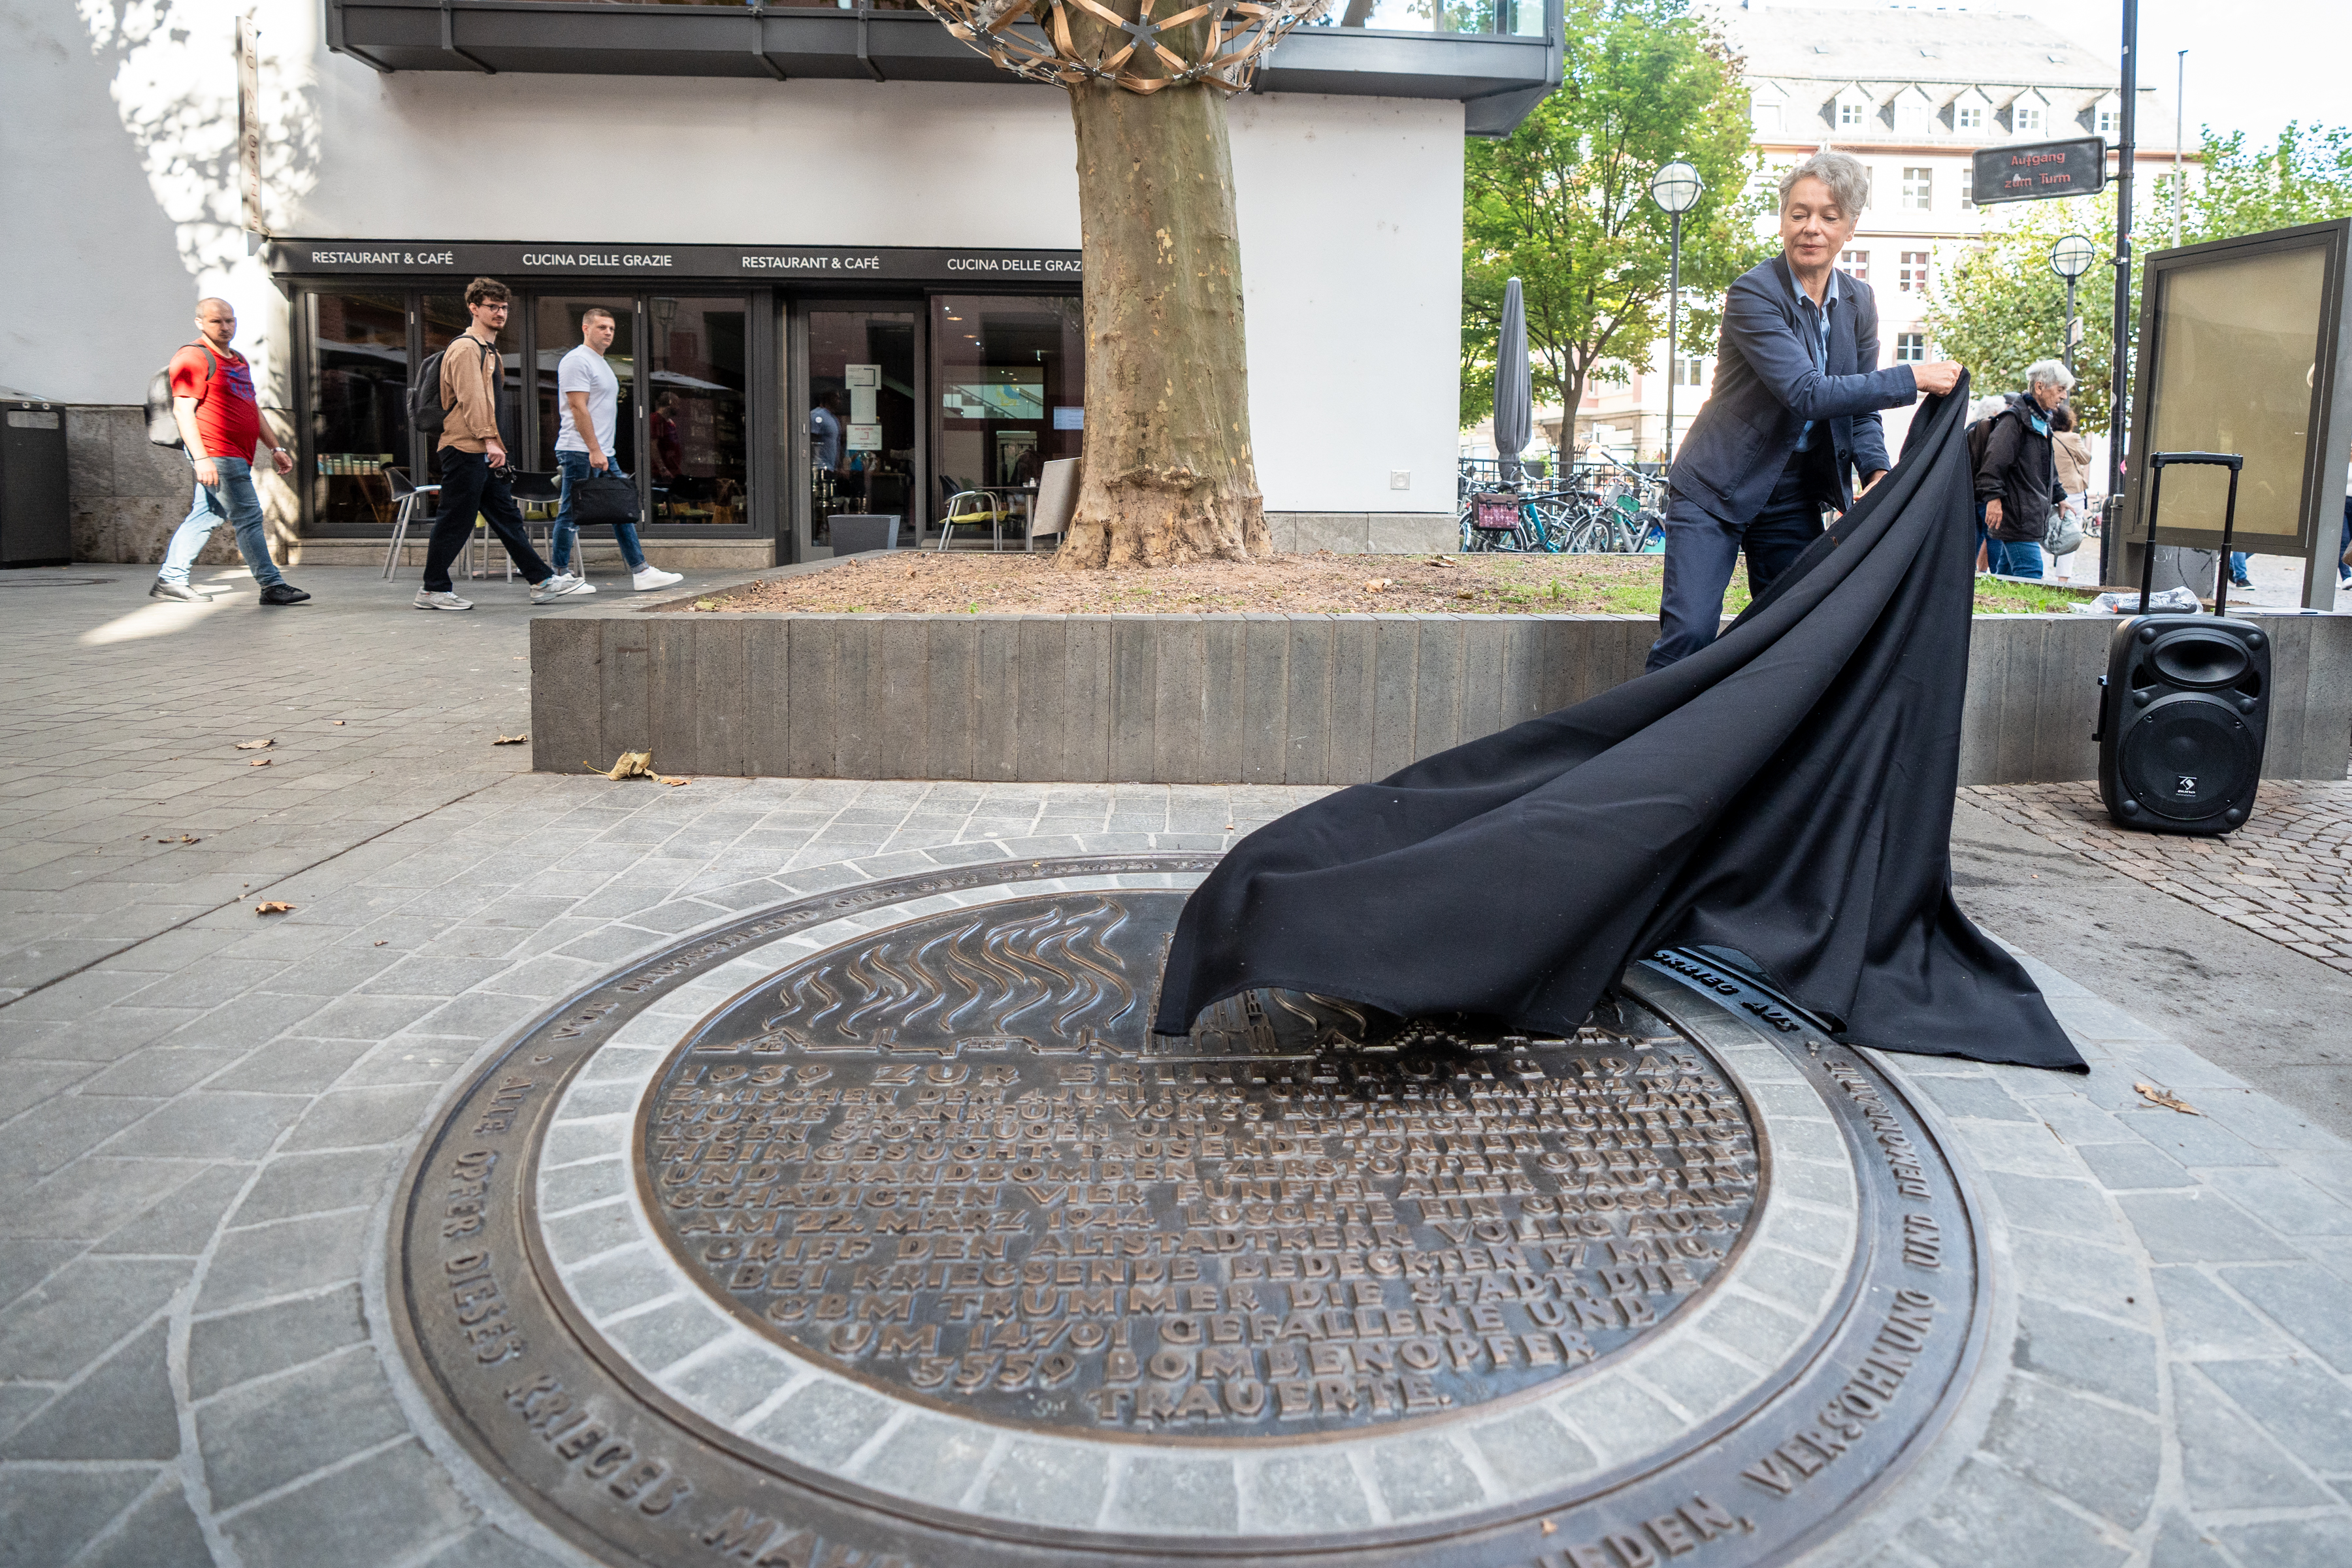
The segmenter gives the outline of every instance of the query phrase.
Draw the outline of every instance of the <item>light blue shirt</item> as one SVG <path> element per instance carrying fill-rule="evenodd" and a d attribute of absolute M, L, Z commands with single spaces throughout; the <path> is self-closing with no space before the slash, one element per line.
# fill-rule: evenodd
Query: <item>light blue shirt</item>
<path fill-rule="evenodd" d="M 1795 281 L 1792 268 L 1790 272 L 1790 287 L 1799 303 L 1801 313 L 1810 312 L 1818 330 L 1817 350 L 1812 356 L 1816 368 L 1826 375 L 1831 325 L 1829 308 L 1840 299 L 1840 274 L 1834 267 L 1830 273 L 1822 306 L 1815 307 L 1811 298 Z M 1801 453 L 1811 449 L 1816 422 L 1808 419 L 1802 426 L 1795 449 Z"/>

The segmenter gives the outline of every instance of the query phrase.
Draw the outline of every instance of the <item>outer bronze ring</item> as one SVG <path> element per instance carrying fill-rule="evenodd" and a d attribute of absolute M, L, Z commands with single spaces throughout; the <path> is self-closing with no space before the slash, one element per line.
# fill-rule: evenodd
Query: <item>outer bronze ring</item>
<path fill-rule="evenodd" d="M 1147 855 L 962 867 L 841 889 L 780 905 L 681 941 L 583 991 L 520 1033 L 457 1096 L 414 1159 L 394 1203 L 388 1295 L 395 1336 L 447 1430 L 485 1471 L 557 1531 L 602 1561 L 654 1564 L 734 1562 L 991 1568 L 1040 1563 L 1519 1564 L 1538 1568 L 1668 1560 L 1695 1542 L 1713 1549 L 1701 1562 L 1780 1563 L 1816 1544 L 1914 1463 L 1955 1408 L 1983 1351 L 1990 1284 L 1981 1219 L 1920 1111 L 1862 1055 L 1827 1042 L 1827 1031 L 1783 997 L 1719 968 L 1710 989 L 1650 960 L 1629 970 L 1623 988 L 1699 1044 L 1738 1035 L 1776 1045 L 1835 1111 L 1861 1190 L 1863 1247 L 1826 1320 L 1782 1358 L 1769 1386 L 1659 1450 L 1537 1499 L 1427 1525 L 1392 1524 L 1311 1539 L 1117 1534 L 987 1519 L 890 1498 L 752 1447 L 676 1405 L 585 1328 L 540 1245 L 529 1199 L 546 1121 L 571 1075 L 635 1013 L 751 944 L 858 911 L 942 892 L 1050 878 L 1209 869 L 1214 857 Z M 1894 1136 L 1909 1153 L 1909 1191 L 1898 1192 L 1884 1140 Z M 1905 1242 L 1924 1234 L 1941 1238 L 1930 1269 Z M 1830 1070 L 1867 1089 L 1876 1125 Z M 1823 1427 L 1823 1414 L 1842 1408 L 1847 1428 Z"/>

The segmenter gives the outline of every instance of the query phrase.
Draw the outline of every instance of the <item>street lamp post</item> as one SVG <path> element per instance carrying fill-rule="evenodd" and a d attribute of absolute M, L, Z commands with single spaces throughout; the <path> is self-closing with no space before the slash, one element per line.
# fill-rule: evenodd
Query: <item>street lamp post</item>
<path fill-rule="evenodd" d="M 1671 217 L 1669 354 L 1664 460 L 1672 463 L 1675 390 L 1678 374 L 1679 258 L 1683 214 L 1695 205 L 1706 189 L 1698 173 L 1691 163 L 1678 159 L 1661 167 L 1653 177 L 1650 188 L 1653 198 Z"/>
<path fill-rule="evenodd" d="M 2070 234 L 2053 243 L 2048 258 L 2053 272 L 2065 280 L 2067 292 L 2063 348 L 2063 360 L 2070 373 L 2074 369 L 2075 345 L 2081 331 L 2076 310 L 2077 280 L 2099 256 L 2098 247 L 2091 239 L 2079 234 Z"/>

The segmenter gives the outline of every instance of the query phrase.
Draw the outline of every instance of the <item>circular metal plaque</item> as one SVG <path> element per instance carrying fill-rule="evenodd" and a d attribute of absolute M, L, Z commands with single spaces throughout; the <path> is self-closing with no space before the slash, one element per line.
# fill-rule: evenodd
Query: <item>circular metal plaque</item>
<path fill-rule="evenodd" d="M 526 1033 L 463 1094 L 413 1166 L 393 1230 L 397 1326 L 451 1427 L 522 1500 L 604 1561 L 843 1568 L 1055 1562 L 1448 1562 L 1644 1568 L 1706 1546 L 1710 1561 L 1766 1562 L 1817 1541 L 1914 1456 L 1958 1393 L 1982 1327 L 1978 1240 L 1969 1202 L 1915 1110 L 1869 1063 L 1747 975 L 1706 953 L 1664 952 L 1636 966 L 1575 1037 L 1524 1037 L 1440 1022 L 1387 1027 L 1331 999 L 1259 992 L 1220 1006 L 1186 1038 L 1148 1032 L 1169 931 L 1213 857 L 1164 855 L 972 866 L 860 884 L 747 915 L 616 973 Z"/>

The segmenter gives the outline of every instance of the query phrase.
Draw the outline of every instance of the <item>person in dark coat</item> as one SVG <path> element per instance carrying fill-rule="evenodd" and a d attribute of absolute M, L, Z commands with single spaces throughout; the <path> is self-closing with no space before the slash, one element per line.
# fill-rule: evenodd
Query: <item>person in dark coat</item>
<path fill-rule="evenodd" d="M 2042 544 L 2054 507 L 2065 499 L 2056 471 L 2051 417 L 2074 383 L 2074 375 L 2060 361 L 2045 360 L 2028 367 L 2028 392 L 2010 395 L 2005 409 L 1993 416 L 1976 470 L 1975 489 L 1981 522 L 1989 535 L 1988 567 L 1995 574 L 2039 580 L 2043 574 Z"/>
<path fill-rule="evenodd" d="M 1717 636 L 1725 591 L 1740 554 L 1747 556 L 1751 594 L 1759 597 L 1822 531 L 1822 508 L 1846 509 L 1890 467 L 1877 411 L 1911 405 L 1920 392 L 1946 394 L 1957 384 L 1962 367 L 1948 362 L 1878 366 L 1877 310 L 1870 286 L 1835 270 L 1834 262 L 1855 231 L 1868 186 L 1865 168 L 1847 154 L 1824 151 L 1795 165 L 1779 182 L 1782 253 L 1737 279 L 1727 295 L 1714 390 L 1691 427 L 1670 472 L 1661 631 L 1645 667 L 1654 672 L 1711 644 Z"/>

